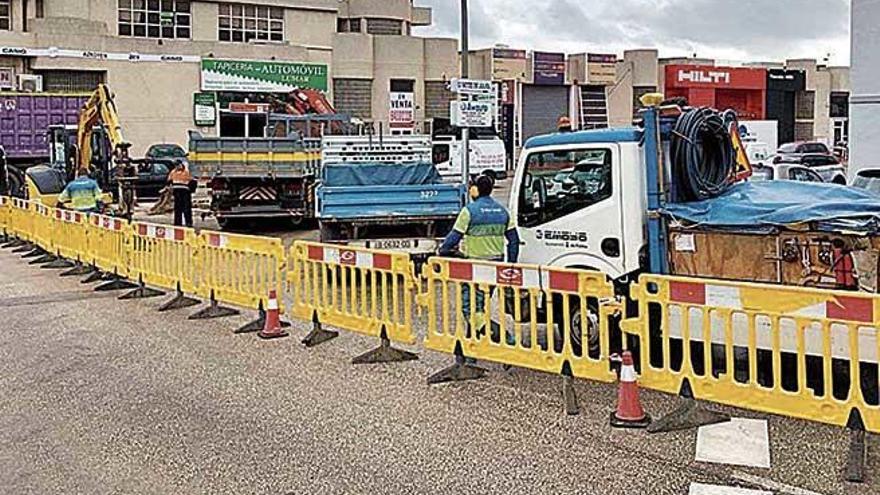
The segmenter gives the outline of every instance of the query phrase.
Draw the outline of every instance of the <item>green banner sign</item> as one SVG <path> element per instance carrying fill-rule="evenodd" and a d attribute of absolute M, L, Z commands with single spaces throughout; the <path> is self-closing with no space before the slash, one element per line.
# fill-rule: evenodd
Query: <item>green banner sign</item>
<path fill-rule="evenodd" d="M 196 126 L 203 127 L 212 127 L 216 125 L 216 118 L 217 114 L 216 107 L 216 93 L 194 93 L 194 121 Z"/>
<path fill-rule="evenodd" d="M 324 64 L 295 63 L 263 61 L 247 61 L 203 59 L 201 63 L 201 90 L 206 91 L 267 92 L 287 92 L 295 87 L 315 89 L 326 92 L 328 88 L 328 67 Z"/>

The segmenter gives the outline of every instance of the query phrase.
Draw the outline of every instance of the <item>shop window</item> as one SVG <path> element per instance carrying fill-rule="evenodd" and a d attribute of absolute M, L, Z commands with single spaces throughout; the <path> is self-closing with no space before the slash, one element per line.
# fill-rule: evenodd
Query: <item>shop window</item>
<path fill-rule="evenodd" d="M 534 153 L 528 156 L 519 201 L 519 223 L 524 227 L 533 227 L 547 223 L 609 199 L 612 194 L 612 155 L 610 149 L 580 149 Z"/>
<path fill-rule="evenodd" d="M 368 34 L 379 35 L 403 35 L 403 21 L 399 20 L 389 19 L 371 18 L 366 20 Z"/>
<path fill-rule="evenodd" d="M 191 0 L 118 0 L 118 35 L 145 38 L 174 38 L 187 39 L 191 38 Z"/>
<path fill-rule="evenodd" d="M 284 9 L 280 7 L 275 7 L 230 3 L 220 3 L 219 7 L 218 24 L 218 36 L 220 41 L 235 42 L 267 41 L 280 42 L 284 40 Z"/>
<path fill-rule="evenodd" d="M 43 77 L 43 90 L 49 92 L 89 92 L 94 91 L 98 84 L 105 82 L 106 77 L 106 73 L 101 71 L 52 70 L 42 70 L 34 72 Z"/>
<path fill-rule="evenodd" d="M 849 115 L 849 92 L 832 92 L 830 95 L 830 117 L 835 118 L 847 118 Z"/>
<path fill-rule="evenodd" d="M 446 81 L 425 81 L 425 117 L 429 119 L 444 118 L 449 118 L 450 102 L 455 99 L 455 95 L 448 89 Z"/>
<path fill-rule="evenodd" d="M 795 113 L 796 119 L 809 120 L 814 119 L 815 111 L 815 91 L 802 91 L 796 93 L 796 106 Z"/>
<path fill-rule="evenodd" d="M 795 122 L 795 141 L 812 141 L 814 137 L 814 125 L 812 121 L 807 122 Z"/>
<path fill-rule="evenodd" d="M 361 18 L 339 18 L 337 22 L 337 32 L 344 33 L 350 32 L 357 33 L 361 32 Z"/>
<path fill-rule="evenodd" d="M 11 0 L 0 0 L 0 30 L 11 30 L 12 21 L 11 12 Z"/>
<path fill-rule="evenodd" d="M 362 119 L 372 119 L 372 79 L 357 79 L 337 78 L 333 80 L 333 92 L 334 106 L 339 113 Z"/>

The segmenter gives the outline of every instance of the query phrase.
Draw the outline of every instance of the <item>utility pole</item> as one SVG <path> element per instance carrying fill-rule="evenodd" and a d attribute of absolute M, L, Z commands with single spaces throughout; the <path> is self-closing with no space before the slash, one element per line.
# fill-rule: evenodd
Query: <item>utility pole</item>
<path fill-rule="evenodd" d="M 469 33 L 468 10 L 468 0 L 461 0 L 461 78 L 466 79 L 469 77 Z M 467 184 L 470 178 L 469 149 L 469 135 L 470 129 L 466 127 L 461 127 L 462 137 L 462 180 L 464 184 Z M 466 95 L 459 95 L 460 100 L 469 97 Z"/>

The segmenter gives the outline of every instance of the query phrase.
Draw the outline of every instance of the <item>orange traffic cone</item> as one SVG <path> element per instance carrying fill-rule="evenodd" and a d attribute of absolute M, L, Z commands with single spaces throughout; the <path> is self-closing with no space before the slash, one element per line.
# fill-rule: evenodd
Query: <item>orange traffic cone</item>
<path fill-rule="evenodd" d="M 644 411 L 640 402 L 638 384 L 631 351 L 623 351 L 622 358 L 612 355 L 612 360 L 621 362 L 621 368 L 619 374 L 618 405 L 616 411 L 611 413 L 610 423 L 612 427 L 623 428 L 645 428 L 650 424 L 651 418 Z"/>
<path fill-rule="evenodd" d="M 288 336 L 288 333 L 282 329 L 279 316 L 279 308 L 277 298 L 277 294 L 275 290 L 270 290 L 269 294 L 264 328 L 258 333 L 259 337 L 265 339 L 271 339 L 284 337 Z"/>

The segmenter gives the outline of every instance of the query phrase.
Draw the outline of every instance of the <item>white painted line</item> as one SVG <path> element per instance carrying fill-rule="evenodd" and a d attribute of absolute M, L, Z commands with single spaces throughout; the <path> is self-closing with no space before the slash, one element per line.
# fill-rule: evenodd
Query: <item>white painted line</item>
<path fill-rule="evenodd" d="M 772 492 L 725 486 L 713 485 L 698 483 L 691 483 L 689 490 L 688 495 L 773 495 Z"/>
<path fill-rule="evenodd" d="M 820 493 L 808 490 L 777 482 L 766 478 L 745 473 L 739 472 L 734 472 L 731 476 L 735 479 L 749 484 L 762 487 L 767 489 L 772 490 L 778 494 L 791 495 L 824 495 Z"/>
<path fill-rule="evenodd" d="M 698 431 L 695 461 L 706 462 L 764 468 L 770 469 L 770 450 L 767 424 L 766 420 L 759 420 L 739 418 L 732 418 L 730 422 L 700 427 Z"/>

